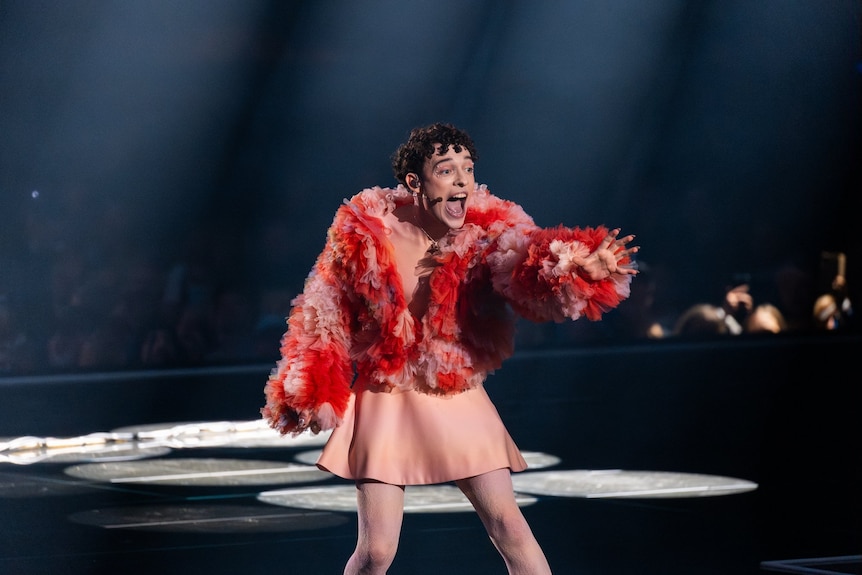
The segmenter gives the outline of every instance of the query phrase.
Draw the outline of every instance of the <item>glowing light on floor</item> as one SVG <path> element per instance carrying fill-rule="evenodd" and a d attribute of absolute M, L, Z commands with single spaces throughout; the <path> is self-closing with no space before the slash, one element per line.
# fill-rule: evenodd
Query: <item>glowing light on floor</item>
<path fill-rule="evenodd" d="M 104 462 L 136 460 L 155 457 L 160 457 L 171 453 L 172 448 L 161 445 L 148 445 L 139 443 L 135 441 L 81 441 L 72 443 L 65 440 L 65 445 L 61 440 L 54 441 L 49 437 L 44 441 L 35 439 L 29 444 L 17 443 L 11 451 L 4 455 L 0 455 L 0 462 L 12 463 L 18 465 L 28 465 L 36 463 L 67 463 L 100 461 Z"/>
<path fill-rule="evenodd" d="M 145 484 L 213 486 L 264 485 L 306 483 L 328 479 L 331 475 L 312 466 L 274 461 L 216 458 L 170 458 L 128 462 L 82 464 L 69 467 L 64 470 L 67 475 L 78 478 L 115 484 Z"/>
<path fill-rule="evenodd" d="M 232 448 L 304 447 L 321 446 L 326 443 L 331 432 L 322 432 L 316 435 L 308 432 L 295 436 L 283 436 L 271 428 L 262 420 L 228 421 L 153 424 L 124 427 L 108 432 L 97 432 L 75 437 L 44 437 L 28 436 L 0 439 L 0 462 L 22 465 L 44 462 L 63 462 L 114 461 L 140 459 L 164 455 L 175 449 L 211 448 L 215 447 Z"/>
<path fill-rule="evenodd" d="M 688 473 L 652 471 L 603 470 L 560 470 L 517 474 L 513 476 L 513 484 L 516 491 L 538 495 L 565 497 L 604 498 L 669 498 L 715 496 L 752 491 L 758 487 L 756 483 L 731 477 Z"/>
<path fill-rule="evenodd" d="M 324 445 L 332 431 L 324 431 L 316 435 L 308 432 L 295 436 L 282 436 L 262 420 L 170 423 L 130 426 L 117 429 L 112 433 L 132 435 L 138 442 L 162 444 L 179 449 L 184 448 L 219 447 L 252 448 L 281 447 L 285 448 L 319 446 Z"/>
<path fill-rule="evenodd" d="M 42 461 L 81 462 L 64 469 L 67 476 L 110 485 L 137 484 L 199 486 L 294 485 L 302 483 L 318 483 L 335 477 L 315 467 L 321 450 L 307 447 L 322 447 L 328 439 L 329 432 L 317 434 L 304 433 L 297 437 L 281 436 L 262 420 L 154 424 L 121 428 L 107 433 L 97 433 L 71 438 L 22 437 L 0 442 L 0 454 L 7 462 L 28 464 Z M 513 485 L 519 505 L 531 505 L 541 496 L 595 498 L 661 498 L 713 496 L 747 492 L 758 488 L 756 483 L 731 477 L 662 471 L 594 470 L 549 470 L 561 462 L 555 455 L 537 452 L 523 452 L 529 467 L 525 472 L 513 474 Z M 301 487 L 263 492 L 256 497 L 260 502 L 287 507 L 337 511 L 355 511 L 355 490 L 350 483 Z M 473 506 L 453 484 L 430 486 L 408 486 L 405 493 L 405 511 L 409 513 L 471 511 Z M 182 458 L 162 457 L 177 449 L 198 448 L 274 448 L 295 450 L 293 462 L 224 458 Z"/>
<path fill-rule="evenodd" d="M 340 485 L 303 488 L 294 488 L 262 492 L 256 497 L 259 501 L 272 505 L 306 509 L 352 512 L 356 512 L 356 488 L 352 485 Z M 404 509 L 405 513 L 434 513 L 473 512 L 473 506 L 458 488 L 452 485 L 430 485 L 428 486 L 409 486 L 405 487 Z M 519 506 L 527 506 L 535 503 L 537 498 L 527 495 L 515 494 Z"/>

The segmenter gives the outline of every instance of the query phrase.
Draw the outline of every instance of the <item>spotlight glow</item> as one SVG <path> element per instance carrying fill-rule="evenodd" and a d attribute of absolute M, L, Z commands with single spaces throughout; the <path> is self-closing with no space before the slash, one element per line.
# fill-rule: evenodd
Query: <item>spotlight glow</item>
<path fill-rule="evenodd" d="M 356 512 L 356 487 L 352 485 L 327 486 L 296 488 L 262 492 L 256 497 L 261 502 L 273 505 L 306 509 L 351 512 Z M 409 486 L 405 487 L 404 513 L 437 513 L 472 512 L 473 508 L 470 502 L 456 486 L 447 485 Z M 518 505 L 523 507 L 534 504 L 538 499 L 529 495 L 515 494 Z"/>
<path fill-rule="evenodd" d="M 670 498 L 715 496 L 752 491 L 758 487 L 756 483 L 736 478 L 711 475 L 672 472 L 650 471 L 632 471 L 613 469 L 609 470 L 579 470 L 549 471 L 517 474 L 513 476 L 513 483 L 516 491 L 541 495 L 564 497 L 603 498 Z"/>
<path fill-rule="evenodd" d="M 332 475 L 311 466 L 271 461 L 235 459 L 183 458 L 168 458 L 133 462 L 111 463 L 99 463 L 76 465 L 65 469 L 66 474 L 78 478 L 115 484 L 150 484 L 196 486 L 206 485 L 213 486 L 265 485 L 302 483 L 327 479 Z"/>

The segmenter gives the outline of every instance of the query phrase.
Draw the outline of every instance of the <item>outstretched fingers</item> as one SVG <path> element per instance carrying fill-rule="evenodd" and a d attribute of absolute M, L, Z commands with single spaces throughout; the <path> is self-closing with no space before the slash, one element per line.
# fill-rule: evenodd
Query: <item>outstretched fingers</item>
<path fill-rule="evenodd" d="M 621 247 L 616 250 L 615 254 L 618 260 L 624 257 L 633 255 L 640 251 L 640 246 L 634 246 L 629 248 Z"/>
<path fill-rule="evenodd" d="M 616 241 L 620 241 L 617 238 L 620 232 L 620 228 L 615 228 L 610 230 L 604 238 L 599 246 L 599 249 L 607 249 Z"/>
<path fill-rule="evenodd" d="M 630 258 L 629 262 L 619 266 L 617 269 L 618 273 L 633 275 L 637 275 L 639 272 L 637 268 L 637 264 L 631 258 L 640 251 L 640 246 L 635 246 L 626 249 L 622 249 L 616 254 L 618 263 L 625 258 Z"/>
<path fill-rule="evenodd" d="M 619 254 L 623 253 L 628 254 L 637 252 L 637 248 L 626 248 L 627 245 L 634 240 L 636 236 L 634 234 L 630 234 L 621 238 L 617 238 L 619 231 L 619 227 L 615 230 L 613 230 L 613 236 L 609 233 L 607 237 L 612 237 L 617 239 L 612 240 L 614 248 L 613 251 L 615 254 Z M 609 243 L 607 247 L 611 247 Z"/>
<path fill-rule="evenodd" d="M 634 233 L 620 238 L 615 239 L 614 245 L 618 247 L 623 247 L 630 243 L 635 237 Z M 620 230 L 615 230 L 618 232 Z M 616 235 L 613 237 L 617 237 Z"/>
<path fill-rule="evenodd" d="M 626 258 L 630 258 L 640 251 L 640 246 L 627 247 L 636 237 L 633 233 L 619 238 L 621 228 L 613 228 L 607 234 L 595 252 L 607 251 L 605 252 L 612 254 L 612 261 L 610 261 L 603 256 L 600 257 L 607 263 L 607 271 L 611 276 L 615 273 L 630 275 L 638 274 L 637 265 L 628 263 L 621 265 L 615 265 Z"/>

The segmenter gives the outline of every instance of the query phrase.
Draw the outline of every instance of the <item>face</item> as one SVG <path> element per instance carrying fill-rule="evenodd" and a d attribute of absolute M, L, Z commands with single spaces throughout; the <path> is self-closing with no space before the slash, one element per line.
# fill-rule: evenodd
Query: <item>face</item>
<path fill-rule="evenodd" d="M 475 183 L 473 159 L 465 148 L 456 153 L 451 146 L 443 156 L 436 153 L 425 162 L 421 176 L 411 174 L 408 182 L 413 190 L 420 192 L 420 201 L 424 211 L 449 228 L 454 229 L 462 227 L 465 220 L 470 197 L 473 191 Z M 435 150 L 439 150 L 439 146 L 435 146 Z"/>

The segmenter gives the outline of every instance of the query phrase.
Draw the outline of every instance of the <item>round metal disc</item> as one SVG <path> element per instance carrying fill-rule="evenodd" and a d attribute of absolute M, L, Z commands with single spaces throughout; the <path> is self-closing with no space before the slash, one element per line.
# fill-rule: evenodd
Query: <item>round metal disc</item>
<path fill-rule="evenodd" d="M 258 501 L 274 505 L 307 509 L 356 512 L 356 488 L 352 485 L 341 486 L 324 486 L 304 488 L 294 488 L 263 492 L 258 495 Z M 456 486 L 448 485 L 407 486 L 405 490 L 404 513 L 430 513 L 473 512 L 473 506 Z M 536 503 L 536 498 L 528 495 L 516 494 L 517 503 L 522 507 Z"/>
<path fill-rule="evenodd" d="M 282 484 L 302 483 L 327 479 L 332 475 L 310 466 L 282 462 L 238 459 L 186 458 L 167 458 L 132 462 L 98 463 L 71 466 L 65 470 L 68 475 L 93 481 L 100 481 L 115 484 L 147 484 L 228 486 Z"/>
<path fill-rule="evenodd" d="M 513 481 L 515 490 L 524 493 L 564 497 L 603 498 L 670 498 L 715 496 L 746 492 L 757 488 L 757 484 L 741 479 L 721 476 L 674 472 L 610 470 L 567 470 L 514 474 Z"/>

